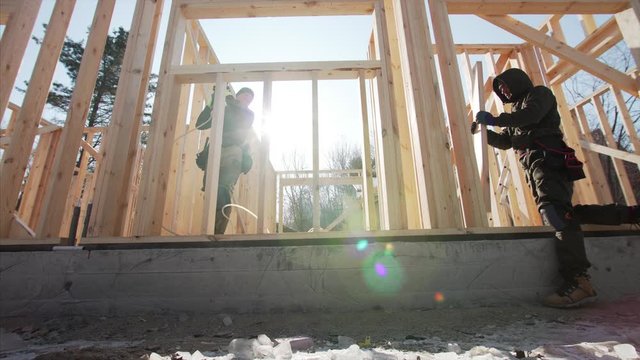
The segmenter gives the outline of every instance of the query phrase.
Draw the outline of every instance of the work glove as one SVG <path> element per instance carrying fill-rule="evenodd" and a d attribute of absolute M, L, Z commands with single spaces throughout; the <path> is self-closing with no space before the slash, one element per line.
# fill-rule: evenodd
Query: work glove
<path fill-rule="evenodd" d="M 496 118 L 490 113 L 486 111 L 479 111 L 476 115 L 475 119 L 478 124 L 489 125 L 495 125 L 495 122 Z"/>
<path fill-rule="evenodd" d="M 471 134 L 474 135 L 480 131 L 480 127 L 478 123 L 474 121 L 471 124 Z"/>

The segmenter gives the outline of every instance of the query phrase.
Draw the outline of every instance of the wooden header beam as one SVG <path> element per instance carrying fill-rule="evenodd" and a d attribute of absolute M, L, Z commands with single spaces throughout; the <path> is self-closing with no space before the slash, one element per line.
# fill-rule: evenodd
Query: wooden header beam
<path fill-rule="evenodd" d="M 341 0 L 337 1 L 323 0 L 308 1 L 292 0 L 274 0 L 270 1 L 248 0 L 180 0 L 178 5 L 182 11 L 183 16 L 187 19 L 243 18 L 264 17 L 309 16 L 363 15 L 371 15 L 374 7 L 374 0 Z"/>
<path fill-rule="evenodd" d="M 514 14 L 614 14 L 622 11 L 630 7 L 629 0 L 610 0 L 606 1 L 600 0 L 530 0 L 523 1 L 517 0 L 445 0 L 449 14 L 501 15 Z"/>
<path fill-rule="evenodd" d="M 364 70 L 366 78 L 374 78 L 381 65 L 379 61 L 328 61 L 326 62 L 296 62 L 274 63 L 232 64 L 209 64 L 172 66 L 171 71 L 178 83 L 210 83 L 215 82 L 216 73 L 223 73 L 225 82 L 242 81 L 263 81 L 268 73 L 273 81 L 294 80 L 312 80 L 312 73 L 317 74 L 318 80 L 337 79 L 358 79 L 358 70 Z"/>

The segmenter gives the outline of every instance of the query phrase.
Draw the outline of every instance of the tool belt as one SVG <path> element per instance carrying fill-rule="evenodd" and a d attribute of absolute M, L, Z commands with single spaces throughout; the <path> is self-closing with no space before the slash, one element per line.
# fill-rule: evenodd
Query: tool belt
<path fill-rule="evenodd" d="M 521 159 L 531 150 L 543 150 L 549 156 L 556 156 L 563 159 L 563 164 L 567 174 L 568 181 L 575 181 L 586 177 L 583 168 L 583 164 L 575 155 L 575 150 L 565 145 L 561 147 L 556 147 L 547 145 L 542 141 L 544 138 L 563 137 L 559 129 L 537 129 L 533 134 L 517 135 L 511 137 L 512 146 L 517 152 Z"/>

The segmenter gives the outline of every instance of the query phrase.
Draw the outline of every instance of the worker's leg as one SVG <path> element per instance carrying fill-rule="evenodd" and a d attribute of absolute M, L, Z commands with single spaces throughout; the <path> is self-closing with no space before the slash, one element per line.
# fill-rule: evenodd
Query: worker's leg
<path fill-rule="evenodd" d="M 616 204 L 608 204 L 606 205 L 578 205 L 574 206 L 574 212 L 577 220 L 582 224 L 616 225 L 627 224 L 636 224 L 640 222 L 640 206 L 627 206 Z"/>
<path fill-rule="evenodd" d="M 219 234 L 223 234 L 226 229 L 231 212 L 230 206 L 225 208 L 226 205 L 231 204 L 233 189 L 241 173 L 242 149 L 238 146 L 228 146 L 222 148 L 218 188 L 218 195 L 216 204 L 216 220 L 214 233 Z"/>

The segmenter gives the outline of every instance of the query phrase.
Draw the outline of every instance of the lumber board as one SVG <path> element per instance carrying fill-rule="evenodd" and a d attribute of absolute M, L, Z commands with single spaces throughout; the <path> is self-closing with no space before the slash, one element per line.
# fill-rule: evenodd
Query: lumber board
<path fill-rule="evenodd" d="M 101 150 L 102 160 L 97 170 L 95 195 L 88 233 L 92 236 L 123 235 L 127 220 L 131 184 L 136 168 L 139 164 L 134 161 L 138 153 L 140 131 L 150 71 L 160 19 L 164 1 L 143 0 L 137 2 L 127 43 L 113 111 L 112 120 Z"/>
<path fill-rule="evenodd" d="M 624 90 L 636 96 L 640 96 L 638 85 L 635 80 L 631 77 L 567 45 L 563 42 L 555 39 L 509 16 L 503 15 L 479 15 L 480 17 L 497 26 L 502 28 L 507 31 L 559 57 L 576 64 L 589 73 L 619 87 Z"/>
<path fill-rule="evenodd" d="M 224 117 L 225 101 L 224 99 L 225 91 L 216 91 L 215 94 L 213 108 L 211 109 L 212 125 L 209 130 L 208 135 L 210 142 L 207 166 L 207 173 L 204 198 L 204 206 L 202 214 L 202 225 L 201 234 L 213 235 L 215 230 L 215 226 L 217 199 L 217 191 L 219 183 L 219 176 L 221 160 Z M 226 84 L 221 74 L 217 78 L 216 83 L 216 89 L 224 89 Z"/>
<path fill-rule="evenodd" d="M 0 187 L 2 191 L 0 195 L 0 238 L 8 235 L 11 217 L 18 200 L 18 194 L 28 162 L 35 136 L 36 131 L 42 115 L 57 62 L 64 42 L 65 36 L 75 4 L 75 0 L 57 0 L 49 22 L 23 102 L 23 107 L 18 116 L 12 136 L 21 141 L 13 141 L 3 153 L 0 177 Z"/>
<path fill-rule="evenodd" d="M 619 29 L 622 34 L 627 45 L 630 50 L 635 62 L 637 70 L 640 68 L 640 46 L 640 23 L 640 15 L 632 7 L 615 15 L 615 18 Z M 638 6 L 640 12 L 640 6 L 637 0 L 633 0 L 635 3 L 634 7 Z"/>
<path fill-rule="evenodd" d="M 385 210 L 381 212 L 383 220 L 383 228 L 390 230 L 406 228 L 406 222 L 407 218 L 403 175 L 401 165 L 401 155 L 396 110 L 396 102 L 392 84 L 400 79 L 394 79 L 391 63 L 388 31 L 384 3 L 380 0 L 375 3 L 374 17 L 375 15 L 376 42 L 381 63 L 381 67 L 377 81 L 378 89 L 380 114 L 379 143 L 381 150 L 379 154 L 378 170 L 381 192 L 380 204 Z"/>
<path fill-rule="evenodd" d="M 407 228 L 411 229 L 423 227 L 423 218 L 418 191 L 415 161 L 414 157 L 410 132 L 410 126 L 408 118 L 407 97 L 403 81 L 398 80 L 403 79 L 401 61 L 404 53 L 400 48 L 398 27 L 396 14 L 399 10 L 397 5 L 394 0 L 384 0 L 385 16 L 388 30 L 391 67 L 393 79 L 399 79 L 393 82 L 393 88 L 395 103 L 395 113 L 397 117 L 397 122 L 400 146 L 401 166 L 403 174 L 403 183 L 404 189 L 407 219 Z"/>
<path fill-rule="evenodd" d="M 10 19 L 7 20 L 5 29 L 0 40 L 0 77 L 2 80 L 0 83 L 0 119 L 4 118 L 4 113 L 9 101 L 21 63 L 30 39 L 31 35 L 41 4 L 42 0 L 24 0 L 18 5 L 18 1 L 11 1 L 6 11 L 11 13 Z"/>
<path fill-rule="evenodd" d="M 363 71 L 360 71 L 359 84 L 362 122 L 362 130 L 363 146 L 362 151 L 363 167 L 362 171 L 363 177 L 363 192 L 365 215 L 365 228 L 368 230 L 377 230 L 379 227 L 373 182 L 373 173 L 372 166 L 370 140 L 370 133 L 369 126 L 370 120 L 367 102 L 366 80 Z"/>
<path fill-rule="evenodd" d="M 115 0 L 100 0 L 97 5 L 91 28 L 78 72 L 65 123 L 61 136 L 59 150 L 54 158 L 51 170 L 55 175 L 48 184 L 42 206 L 44 213 L 48 215 L 41 218 L 34 228 L 37 237 L 42 238 L 59 236 L 66 199 L 71 183 L 78 151 L 87 115 L 91 101 L 108 34 L 111 19 L 115 5 Z"/>
<path fill-rule="evenodd" d="M 296 16 L 325 16 L 348 15 L 370 15 L 373 11 L 374 0 L 317 0 L 311 1 L 289 0 L 272 0 L 268 1 L 250 0 L 180 0 L 179 4 L 185 18 L 190 19 L 244 18 L 263 17 Z"/>
<path fill-rule="evenodd" d="M 407 2 L 395 1 L 398 33 L 401 51 L 406 54 L 401 63 L 407 95 L 406 99 L 411 131 L 411 143 L 413 148 L 416 173 L 418 181 L 418 196 L 421 200 L 423 227 L 436 228 L 461 227 L 463 223 L 456 188 L 456 180 L 451 166 L 452 156 L 447 137 L 442 135 L 447 133 L 444 112 L 439 94 L 428 90 L 438 88 L 438 81 L 430 36 L 426 20 L 427 15 L 425 5 L 415 1 Z"/>
<path fill-rule="evenodd" d="M 624 38 L 621 33 L 616 20 L 612 17 L 589 35 L 575 47 L 576 50 L 584 53 L 594 58 L 598 57 L 617 44 Z M 551 84 L 561 84 L 580 70 L 580 67 L 576 66 L 573 62 L 565 59 L 561 59 L 547 69 L 547 76 Z"/>
<path fill-rule="evenodd" d="M 463 213 L 466 227 L 473 227 L 477 226 L 484 227 L 488 226 L 485 202 L 481 187 L 476 185 L 480 183 L 471 135 L 469 131 L 469 124 L 466 117 L 464 96 L 457 58 L 455 52 L 452 33 L 446 6 L 444 0 L 429 0 L 429 7 L 433 24 L 434 36 L 438 51 L 438 56 L 445 102 L 448 115 L 451 137 L 455 154 L 455 161 Z"/>
<path fill-rule="evenodd" d="M 635 195 L 631 184 L 629 180 L 629 177 L 624 164 L 620 159 L 613 157 L 612 159 L 614 167 L 625 201 L 627 205 L 636 205 Z M 602 102 L 599 97 L 592 98 L 597 117 L 606 140 L 606 144 L 610 147 L 615 147 L 617 143 L 614 138 L 612 129 L 607 118 Z"/>
<path fill-rule="evenodd" d="M 598 203 L 602 203 L 604 204 L 613 202 L 613 197 L 607 182 L 602 163 L 599 156 L 592 152 L 586 152 L 582 160 L 585 164 L 585 172 L 588 176 L 596 190 L 595 195 Z M 582 107 L 578 107 L 572 112 L 572 116 L 576 123 L 580 126 L 581 130 L 580 139 L 583 139 L 591 143 L 594 143 L 584 110 Z"/>
<path fill-rule="evenodd" d="M 273 88 L 273 84 L 270 78 L 267 78 L 263 85 L 262 121 L 261 126 L 262 132 L 260 140 L 260 148 L 258 154 L 258 164 L 259 168 L 258 179 L 258 186 L 257 227 L 256 232 L 260 234 L 264 233 L 266 223 L 265 219 L 266 193 L 266 185 L 267 167 L 269 163 L 270 145 L 270 138 L 267 130 L 270 125 L 268 122 L 269 118 L 268 114 L 271 114 Z"/>
<path fill-rule="evenodd" d="M 613 86 L 611 86 L 611 92 L 613 93 L 616 106 L 620 114 L 622 119 L 622 123 L 627 133 L 630 142 L 633 148 L 634 153 L 640 155 L 640 137 L 637 130 L 635 128 L 633 120 L 622 95 L 621 91 Z"/>
<path fill-rule="evenodd" d="M 613 149 L 609 147 L 589 142 L 585 140 L 581 140 L 580 145 L 584 148 L 588 150 L 612 157 L 618 159 L 638 164 L 640 167 L 640 155 L 638 155 L 621 150 Z"/>
<path fill-rule="evenodd" d="M 517 14 L 613 14 L 621 11 L 629 7 L 629 1 L 625 0 L 516 0 L 445 0 L 449 14 L 475 14 L 494 15 Z"/>
<path fill-rule="evenodd" d="M 368 78 L 372 78 L 381 65 L 379 61 L 326 61 L 322 62 L 297 62 L 263 63 L 221 64 L 178 65 L 171 68 L 171 73 L 179 83 L 213 83 L 218 73 L 223 74 L 223 81 L 228 82 L 253 81 L 263 81 L 268 73 L 272 81 L 303 80 L 312 80 L 312 75 L 316 74 L 319 80 L 340 79 L 358 79 L 358 70 L 364 70 Z"/>

